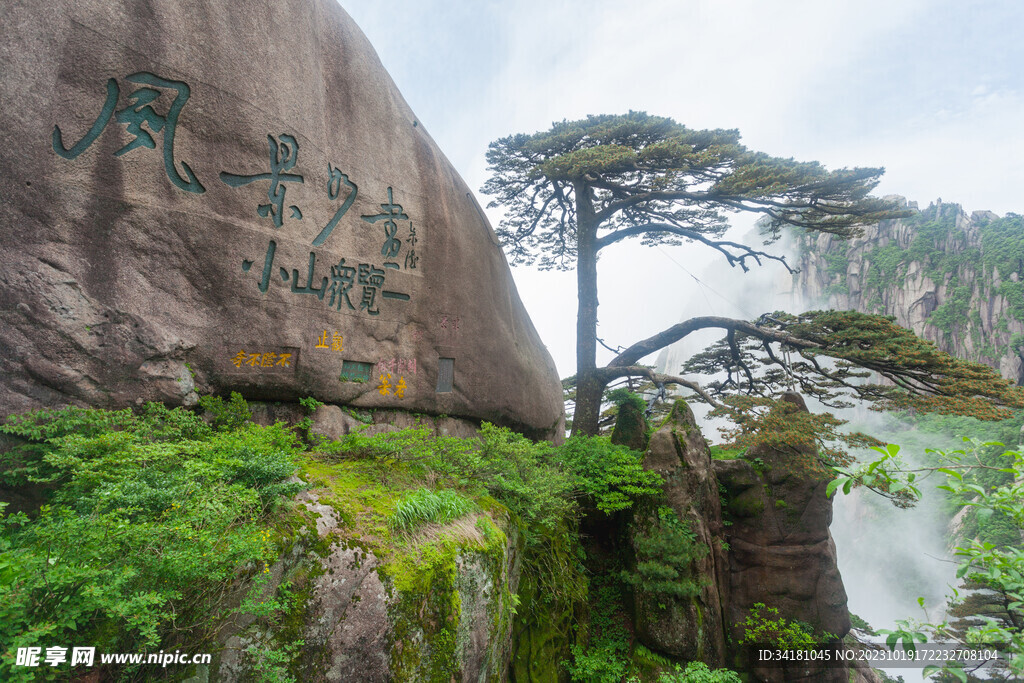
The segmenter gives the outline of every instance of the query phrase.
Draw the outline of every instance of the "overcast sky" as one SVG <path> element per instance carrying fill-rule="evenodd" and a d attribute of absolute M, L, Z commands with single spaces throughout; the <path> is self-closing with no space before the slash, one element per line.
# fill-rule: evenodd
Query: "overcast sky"
<path fill-rule="evenodd" d="M 462 0 L 346 0 L 341 4 L 368 36 L 397 85 L 424 126 L 485 205 L 490 200 L 478 192 L 488 175 L 484 156 L 489 142 L 510 134 L 547 130 L 554 121 L 637 110 L 670 117 L 692 128 L 738 128 L 748 148 L 800 160 L 818 160 L 830 168 L 883 165 L 887 170 L 876 194 L 901 194 L 925 206 L 936 198 L 962 204 L 966 210 L 1024 213 L 1024 137 L 1024 3 L 1013 0 L 999 2 L 928 0 L 787 0 L 779 2 L 719 0 L 572 0 Z M 649 249 L 627 244 L 611 248 L 600 261 L 600 336 L 613 345 L 627 345 L 676 322 L 683 312 L 759 315 L 757 291 L 726 294 L 733 305 L 728 307 L 718 291 L 697 284 L 715 255 L 697 247 Z M 574 374 L 575 281 L 573 275 L 516 268 L 514 273 L 519 291 L 562 376 Z M 501 212 L 488 211 L 495 224 Z"/>

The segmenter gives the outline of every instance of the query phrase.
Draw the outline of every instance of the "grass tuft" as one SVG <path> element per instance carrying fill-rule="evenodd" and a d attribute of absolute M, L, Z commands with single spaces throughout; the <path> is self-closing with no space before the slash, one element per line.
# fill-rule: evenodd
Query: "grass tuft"
<path fill-rule="evenodd" d="M 450 490 L 433 491 L 426 489 L 420 489 L 398 502 L 389 520 L 390 526 L 394 529 L 409 532 L 419 525 L 429 523 L 444 524 L 475 510 L 474 504 L 456 491 Z"/>

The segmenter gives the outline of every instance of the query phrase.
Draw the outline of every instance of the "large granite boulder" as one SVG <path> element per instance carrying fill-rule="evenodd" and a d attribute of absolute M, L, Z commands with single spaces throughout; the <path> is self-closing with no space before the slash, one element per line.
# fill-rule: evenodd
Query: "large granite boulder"
<path fill-rule="evenodd" d="M 360 30 L 333 0 L 286 0 L 256 5 L 219 0 L 139 3 L 126 0 L 61 0 L 52 4 L 11 0 L 0 11 L 6 38 L 0 49 L 0 165 L 0 231 L 0 413 L 63 403 L 118 406 L 149 400 L 190 404 L 198 393 L 237 390 L 250 399 L 287 401 L 310 395 L 326 402 L 486 419 L 543 435 L 554 434 L 562 418 L 562 393 L 553 364 L 524 311 L 498 243 L 476 200 L 409 109 Z"/>

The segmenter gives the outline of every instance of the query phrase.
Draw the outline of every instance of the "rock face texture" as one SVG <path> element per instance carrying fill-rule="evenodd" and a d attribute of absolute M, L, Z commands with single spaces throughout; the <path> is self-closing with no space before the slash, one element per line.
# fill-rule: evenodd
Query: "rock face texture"
<path fill-rule="evenodd" d="M 282 642 L 301 639 L 301 680 L 316 682 L 347 681 L 383 682 L 429 680 L 504 681 L 510 656 L 513 600 L 520 576 L 518 537 L 510 526 L 508 535 L 492 526 L 497 539 L 484 539 L 471 518 L 421 532 L 427 541 L 447 537 L 451 555 L 440 559 L 435 555 L 420 568 L 426 581 L 406 591 L 373 550 L 352 536 L 335 505 L 323 499 L 323 491 L 301 493 L 297 499 L 316 520 L 315 531 L 297 539 L 290 551 L 273 566 L 264 592 L 265 600 L 286 580 L 300 597 L 292 617 L 283 625 L 269 625 L 244 613 L 221 630 L 219 651 L 207 675 L 209 681 L 248 681 L 259 664 L 259 653 L 279 647 Z"/>
<path fill-rule="evenodd" d="M 828 477 L 802 465 L 799 456 L 814 457 L 813 453 L 802 447 L 794 447 L 788 452 L 761 445 L 750 449 L 744 459 L 714 461 L 714 471 L 726 501 L 722 514 L 732 523 L 725 527 L 729 550 L 728 602 L 724 612 L 725 623 L 730 625 L 735 643 L 743 638 L 742 623 L 756 602 L 778 609 L 780 617 L 809 624 L 816 633 L 828 633 L 841 639 L 851 628 L 846 594 L 837 564 L 836 548 L 829 529 L 832 519 L 832 501 L 825 496 Z M 754 667 L 754 674 L 762 681 L 802 680 L 816 681 L 847 681 L 847 671 L 842 668 L 798 667 L 794 670 Z M 807 410 L 802 398 L 794 393 L 783 397 L 797 404 L 800 410 Z"/>
<path fill-rule="evenodd" d="M 960 358 L 986 363 L 1017 384 L 1024 383 L 1024 226 L 1018 216 L 1001 217 L 984 210 L 967 215 L 959 205 L 938 201 L 923 210 L 899 197 L 905 207 L 916 211 L 912 216 L 868 226 L 862 236 L 845 242 L 826 235 L 802 241 L 796 264 L 801 271 L 794 276 L 797 299 L 794 309 L 828 308 L 894 315 L 898 324 L 935 343 L 941 349 Z"/>
<path fill-rule="evenodd" d="M 0 413 L 65 403 L 120 406 L 147 399 L 189 405 L 198 393 L 237 390 L 249 399 L 286 401 L 310 395 L 327 402 L 485 419 L 549 436 L 562 420 L 562 394 L 552 362 L 524 311 L 496 238 L 471 193 L 408 108 L 360 30 L 332 0 L 286 0 L 253 7 L 224 0 L 160 3 L 96 0 L 39 4 L 14 0 L 1 10 L 8 38 L 0 48 L 0 164 L 0 233 Z"/>
<path fill-rule="evenodd" d="M 824 496 L 827 480 L 816 481 L 781 469 L 772 461 L 785 455 L 765 450 L 749 454 L 751 458 L 761 458 L 767 468 L 763 475 L 757 473 L 749 462 L 742 460 L 716 462 L 715 473 L 729 496 L 728 514 L 733 523 L 726 534 L 730 545 L 730 599 L 726 619 L 729 624 L 739 624 L 755 602 L 770 603 L 789 619 L 803 621 L 823 631 L 842 637 L 850 628 L 847 598 L 836 562 L 836 549 L 828 528 L 832 517 L 831 501 Z"/>
<path fill-rule="evenodd" d="M 690 661 L 702 661 L 716 667 L 725 665 L 726 659 L 724 626 L 722 608 L 727 602 L 728 587 L 728 560 L 722 544 L 722 517 L 717 485 L 707 445 L 688 406 L 682 401 L 677 401 L 667 421 L 651 436 L 643 467 L 657 472 L 665 478 L 665 495 L 668 505 L 705 550 L 693 568 L 693 575 L 701 577 L 699 594 L 689 599 L 669 598 L 636 591 L 635 618 L 638 637 L 649 647 Z M 651 511 L 638 511 L 633 531 L 634 539 L 650 522 Z"/>
<path fill-rule="evenodd" d="M 711 460 L 706 443 L 688 406 L 678 400 L 668 420 L 652 435 L 643 465 L 665 477 L 665 502 L 707 550 L 693 562 L 692 574 L 703 578 L 698 595 L 691 598 L 672 598 L 635 588 L 635 628 L 638 638 L 650 649 L 676 657 L 745 670 L 760 681 L 821 681 L 872 680 L 870 670 L 808 668 L 803 666 L 759 668 L 739 644 L 744 636 L 743 622 L 756 602 L 777 609 L 780 618 L 807 623 L 818 633 L 827 632 L 841 638 L 851 629 L 846 594 L 837 566 L 836 549 L 828 528 L 832 518 L 832 502 L 824 496 L 828 478 L 795 465 L 793 454 L 764 447 L 751 449 L 743 459 Z M 631 533 L 634 547 L 649 521 L 651 510 L 638 510 Z M 785 396 L 805 411 L 804 401 L 796 394 Z"/>

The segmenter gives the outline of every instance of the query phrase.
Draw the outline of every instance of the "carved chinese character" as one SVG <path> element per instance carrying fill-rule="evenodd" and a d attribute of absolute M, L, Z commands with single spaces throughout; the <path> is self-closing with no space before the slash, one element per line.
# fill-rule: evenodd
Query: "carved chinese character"
<path fill-rule="evenodd" d="M 405 258 L 404 264 L 406 269 L 416 269 L 420 257 L 416 254 L 415 247 L 418 241 L 415 229 L 412 223 L 410 221 L 410 230 L 409 237 L 406 241 L 409 246 Z"/>
<path fill-rule="evenodd" d="M 350 301 L 348 293 L 354 283 L 355 273 L 356 269 L 353 267 L 345 266 L 345 260 L 343 257 L 336 266 L 332 266 L 330 284 L 328 290 L 330 294 L 329 306 L 334 306 L 337 299 L 336 309 L 340 311 L 343 298 L 349 309 L 356 310 Z"/>
<path fill-rule="evenodd" d="M 266 293 L 268 289 L 277 245 L 275 241 L 269 240 L 268 247 L 265 256 L 261 279 L 258 288 L 261 293 Z M 245 273 L 249 271 L 254 262 L 245 258 L 242 263 L 242 269 Z"/>
<path fill-rule="evenodd" d="M 364 264 L 359 264 L 358 271 L 358 283 L 363 286 L 363 290 L 362 299 L 360 305 L 360 310 L 365 310 L 371 315 L 379 315 L 379 310 L 374 308 L 375 297 L 377 292 L 377 288 L 381 287 L 384 282 L 385 271 L 381 269 L 376 268 L 371 264 Z"/>
<path fill-rule="evenodd" d="M 140 147 L 156 149 L 153 133 L 163 133 L 162 148 L 165 171 L 169 179 L 182 190 L 194 193 L 204 193 L 205 189 L 187 163 L 180 162 L 184 176 L 178 171 L 174 157 L 174 142 L 179 116 L 190 96 L 190 87 L 184 82 L 168 80 L 147 72 L 139 72 L 126 77 L 127 81 L 153 87 L 142 87 L 135 90 L 126 97 L 130 104 L 116 113 L 116 120 L 126 126 L 126 130 L 134 136 L 133 140 L 113 153 L 120 156 Z M 111 78 L 107 83 L 107 97 L 99 115 L 88 132 L 70 148 L 64 147 L 62 130 L 56 124 L 52 133 L 52 147 L 59 156 L 69 160 L 74 159 L 92 145 L 112 118 L 120 95 L 120 89 L 115 79 Z M 155 88 L 174 91 L 175 95 L 165 114 L 159 114 L 152 104 L 164 94 Z"/>
<path fill-rule="evenodd" d="M 316 253 L 310 251 L 308 263 L 307 283 L 300 287 L 299 284 L 299 274 L 298 269 L 292 269 L 290 277 L 286 269 L 280 268 L 280 276 L 282 280 L 286 282 L 291 278 L 291 290 L 293 293 L 313 295 L 322 300 L 328 288 L 328 278 L 323 276 L 319 287 L 313 287 Z"/>
<path fill-rule="evenodd" d="M 304 184 L 304 176 L 287 172 L 295 167 L 299 150 L 297 141 L 292 135 L 281 134 L 278 140 L 268 134 L 270 172 L 250 175 L 240 175 L 224 172 L 219 173 L 220 180 L 231 187 L 240 187 L 253 182 L 267 180 L 271 182 L 267 193 L 270 203 L 257 205 L 257 214 L 262 217 L 271 217 L 276 227 L 280 228 L 283 224 L 283 214 L 286 189 L 284 183 L 295 182 Z M 290 205 L 291 218 L 302 219 L 302 213 L 296 205 Z"/>
<path fill-rule="evenodd" d="M 333 200 L 338 198 L 342 184 L 349 189 L 349 193 L 343 204 L 337 209 L 333 217 L 312 242 L 312 246 L 319 246 L 323 244 L 333 231 L 340 219 L 351 207 L 357 195 L 358 189 L 356 185 L 350 181 L 347 175 L 328 163 L 329 176 L 327 184 L 329 198 Z"/>
<path fill-rule="evenodd" d="M 381 214 L 360 216 L 364 221 L 375 224 L 379 221 L 384 220 L 385 240 L 380 252 L 386 259 L 392 259 L 396 257 L 401 249 L 402 243 L 396 236 L 398 227 L 395 220 L 408 220 L 409 218 L 403 211 L 403 207 L 399 204 L 395 203 L 393 197 L 393 188 L 388 186 L 388 201 L 380 205 L 382 210 Z M 390 265 L 385 263 L 386 267 L 398 267 L 397 262 Z"/>

